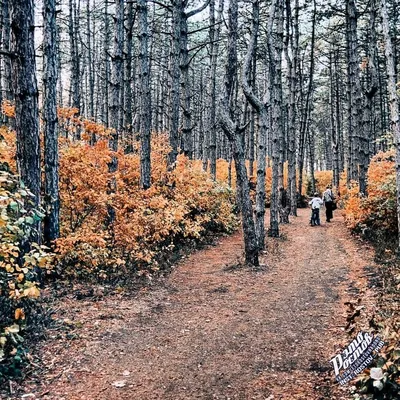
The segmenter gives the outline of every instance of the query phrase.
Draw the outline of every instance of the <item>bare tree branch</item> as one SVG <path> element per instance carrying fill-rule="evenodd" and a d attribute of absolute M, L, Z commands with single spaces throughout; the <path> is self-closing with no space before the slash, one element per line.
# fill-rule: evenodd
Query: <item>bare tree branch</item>
<path fill-rule="evenodd" d="M 189 18 L 199 13 L 205 9 L 206 8 L 207 8 L 210 2 L 210 0 L 206 0 L 204 4 L 198 8 L 194 10 L 190 11 L 186 13 L 187 18 Z"/>

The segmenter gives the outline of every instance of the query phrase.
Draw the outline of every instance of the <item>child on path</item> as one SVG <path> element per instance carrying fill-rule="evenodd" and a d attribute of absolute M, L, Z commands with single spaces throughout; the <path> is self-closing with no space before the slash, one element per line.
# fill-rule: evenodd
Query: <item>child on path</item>
<path fill-rule="evenodd" d="M 320 208 L 323 204 L 322 200 L 317 192 L 315 192 L 313 197 L 309 204 L 311 207 L 312 211 L 310 224 L 313 226 L 318 225 L 320 225 L 320 218 L 319 214 Z"/>

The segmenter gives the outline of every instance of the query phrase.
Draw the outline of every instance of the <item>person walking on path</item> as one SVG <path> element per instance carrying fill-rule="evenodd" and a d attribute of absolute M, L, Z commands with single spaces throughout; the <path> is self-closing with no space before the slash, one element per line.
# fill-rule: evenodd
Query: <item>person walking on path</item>
<path fill-rule="evenodd" d="M 317 192 L 315 192 L 313 197 L 309 203 L 311 207 L 312 211 L 310 224 L 313 226 L 318 225 L 320 225 L 320 216 L 319 214 L 320 208 L 323 204 L 322 200 Z"/>
<path fill-rule="evenodd" d="M 283 224 L 287 224 L 289 223 L 290 203 L 290 199 L 285 188 L 281 186 L 279 189 L 279 209 L 280 223 Z"/>
<path fill-rule="evenodd" d="M 326 222 L 330 223 L 333 216 L 334 196 L 332 191 L 331 186 L 328 185 L 324 193 L 323 194 L 323 200 L 325 205 L 326 211 Z"/>

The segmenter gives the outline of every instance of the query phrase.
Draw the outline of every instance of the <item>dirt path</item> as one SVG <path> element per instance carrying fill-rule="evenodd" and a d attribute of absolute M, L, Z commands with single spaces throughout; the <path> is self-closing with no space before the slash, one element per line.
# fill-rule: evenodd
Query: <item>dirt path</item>
<path fill-rule="evenodd" d="M 260 271 L 230 269 L 225 268 L 235 264 L 242 250 L 241 234 L 237 234 L 219 241 L 218 245 L 195 253 L 179 265 L 161 285 L 140 292 L 133 298 L 116 295 L 95 301 L 66 298 L 62 317 L 72 319 L 76 327 L 67 340 L 54 338 L 44 343 L 42 351 L 46 369 L 35 383 L 35 377 L 26 384 L 25 393 L 34 393 L 36 398 L 61 400 L 174 399 L 348 399 L 344 392 L 333 388 L 332 374 L 328 361 L 335 352 L 334 343 L 347 338 L 344 332 L 345 318 L 342 304 L 347 286 L 345 280 L 348 274 L 361 274 L 361 267 L 369 262 L 370 253 L 361 249 L 350 236 L 339 217 L 331 224 L 315 228 L 308 225 L 309 212 L 301 209 L 299 217 L 283 229 L 285 239 L 275 240 L 268 239 L 268 252 L 262 257 L 267 267 Z"/>

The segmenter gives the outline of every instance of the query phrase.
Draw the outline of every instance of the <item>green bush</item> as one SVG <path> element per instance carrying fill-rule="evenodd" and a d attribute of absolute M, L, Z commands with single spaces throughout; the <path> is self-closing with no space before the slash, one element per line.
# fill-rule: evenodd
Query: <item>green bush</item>
<path fill-rule="evenodd" d="M 18 177 L 4 171 L 0 171 L 0 307 L 1 311 L 0 318 L 0 382 L 7 376 L 17 377 L 21 375 L 21 368 L 25 359 L 25 334 L 31 326 L 36 307 L 36 300 L 40 295 L 37 274 L 51 270 L 52 254 L 48 253 L 46 246 L 40 246 L 36 243 L 28 243 L 27 238 L 31 237 L 32 232 L 38 225 L 44 214 L 39 210 L 34 208 L 32 202 L 33 194 L 19 181 Z"/>

